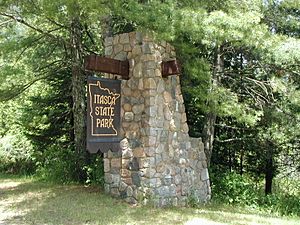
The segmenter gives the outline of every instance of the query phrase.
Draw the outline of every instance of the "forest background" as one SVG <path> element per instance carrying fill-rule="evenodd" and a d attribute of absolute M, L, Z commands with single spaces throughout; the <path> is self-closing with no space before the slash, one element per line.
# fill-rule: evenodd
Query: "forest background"
<path fill-rule="evenodd" d="M 299 186 L 300 156 L 300 2 L 296 0 L 251 0 L 200 1 L 186 0 L 60 0 L 56 1 L 38 0 L 5 0 L 0 3 L 0 144 L 0 171 L 5 173 L 24 174 L 33 174 L 45 180 L 63 183 L 78 182 L 103 185 L 102 155 L 88 155 L 85 146 L 85 88 L 87 74 L 84 70 L 83 60 L 86 55 L 93 54 L 104 55 L 103 44 L 105 37 L 117 34 L 136 30 L 149 33 L 158 40 L 168 41 L 174 46 L 183 68 L 181 79 L 191 136 L 202 137 L 209 164 L 213 197 L 212 201 L 265 208 L 269 210 L 289 215 L 300 215 L 300 190 Z M 198 203 L 191 200 L 190 204 L 196 207 Z"/>

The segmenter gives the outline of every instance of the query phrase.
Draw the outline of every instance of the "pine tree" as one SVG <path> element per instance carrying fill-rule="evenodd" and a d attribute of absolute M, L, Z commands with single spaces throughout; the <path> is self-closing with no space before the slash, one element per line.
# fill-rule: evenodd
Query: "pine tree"
<path fill-rule="evenodd" d="M 104 2 L 96 1 L 80 2 L 71 0 L 54 2 L 44 1 L 33 2 L 29 1 L 8 1 L 0 3 L 0 24 L 4 28 L 1 34 L 1 56 L 6 68 L 2 70 L 0 76 L 3 81 L 1 88 L 1 100 L 12 99 L 39 82 L 44 82 L 49 89 L 49 100 L 53 98 L 52 102 L 45 103 L 46 97 L 35 97 L 35 104 L 44 105 L 36 114 L 47 118 L 50 127 L 43 127 L 32 132 L 32 129 L 42 127 L 37 124 L 32 125 L 28 116 L 27 126 L 34 142 L 40 136 L 39 146 L 40 150 L 47 145 L 54 144 L 54 138 L 63 133 L 69 137 L 77 156 L 77 179 L 82 180 L 84 176 L 82 170 L 86 157 L 85 134 L 85 92 L 86 76 L 83 66 L 84 55 L 94 52 L 101 53 L 102 39 L 99 30 L 101 30 L 100 24 L 95 22 L 105 11 Z M 55 119 L 61 121 L 64 128 L 57 128 L 53 115 L 60 111 L 59 107 L 63 105 L 65 113 Z M 68 85 L 72 88 L 60 86 L 58 90 L 53 87 L 58 87 L 54 82 L 59 76 L 59 82 Z M 60 92 L 60 97 L 50 91 L 61 91 L 66 89 L 66 92 Z M 73 130 L 72 136 L 68 128 Z M 73 113 L 68 113 L 71 107 Z M 51 133 L 49 137 L 44 135 Z M 43 142 L 43 138 L 49 140 Z M 59 105 L 50 106 L 55 103 Z"/>

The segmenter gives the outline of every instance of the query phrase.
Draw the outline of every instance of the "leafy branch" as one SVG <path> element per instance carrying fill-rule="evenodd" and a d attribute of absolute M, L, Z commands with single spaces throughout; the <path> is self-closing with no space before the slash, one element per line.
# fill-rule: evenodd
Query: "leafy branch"
<path fill-rule="evenodd" d="M 13 86 L 13 87 L 8 90 L 0 90 L 0 102 L 8 101 L 13 99 L 18 96 L 29 88 L 38 81 L 42 80 L 43 79 L 47 78 L 47 75 L 43 76 L 41 76 L 32 80 L 26 84 L 24 85 Z"/>
<path fill-rule="evenodd" d="M 33 25 L 26 21 L 21 17 L 11 14 L 3 12 L 0 12 L 0 15 L 4 17 L 10 18 L 10 19 L 15 21 L 19 23 L 24 25 L 29 28 L 48 37 L 49 37 L 54 40 L 58 41 L 64 44 L 64 45 L 68 44 L 65 42 L 65 40 L 58 36 L 53 35 L 52 32 L 58 30 L 56 29 L 48 31 L 45 31 Z"/>

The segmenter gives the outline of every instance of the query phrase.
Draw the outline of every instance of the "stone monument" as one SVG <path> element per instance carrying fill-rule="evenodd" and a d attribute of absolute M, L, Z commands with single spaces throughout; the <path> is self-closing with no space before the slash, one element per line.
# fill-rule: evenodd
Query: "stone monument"
<path fill-rule="evenodd" d="M 134 204 L 138 202 L 151 203 L 157 206 L 178 205 L 186 205 L 188 200 L 192 199 L 201 202 L 209 201 L 211 195 L 208 171 L 203 145 L 200 139 L 189 137 L 187 121 L 182 93 L 178 74 L 162 78 L 161 62 L 175 59 L 176 55 L 173 47 L 165 42 L 155 43 L 151 37 L 138 32 L 132 32 L 106 38 L 105 43 L 105 57 L 121 60 L 129 60 L 129 80 L 122 80 L 121 87 L 121 135 L 120 152 L 109 152 L 104 154 L 105 191 L 110 194 L 124 199 L 128 202 Z M 106 74 L 106 77 L 115 79 L 116 75 Z"/>

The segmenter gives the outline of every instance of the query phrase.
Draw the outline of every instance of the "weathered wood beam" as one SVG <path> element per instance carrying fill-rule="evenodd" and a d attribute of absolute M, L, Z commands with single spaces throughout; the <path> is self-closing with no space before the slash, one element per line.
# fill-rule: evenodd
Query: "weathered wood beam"
<path fill-rule="evenodd" d="M 125 79 L 129 79 L 129 64 L 128 60 L 124 61 L 108 58 L 96 55 L 90 55 L 85 57 L 85 69 L 91 71 L 102 72 L 107 73 L 120 75 Z"/>
<path fill-rule="evenodd" d="M 106 73 L 121 75 L 123 79 L 129 79 L 129 64 L 128 60 L 122 61 L 114 59 L 104 57 L 96 55 L 90 55 L 85 57 L 85 69 L 89 71 L 103 72 Z M 181 67 L 178 61 L 176 60 L 171 60 L 173 61 L 168 61 L 162 62 L 162 75 L 163 77 L 167 77 L 171 75 L 179 75 L 181 72 Z"/>
<path fill-rule="evenodd" d="M 165 77 L 172 75 L 179 75 L 181 72 L 181 66 L 177 60 L 174 60 L 170 61 L 166 61 L 162 63 L 162 76 Z"/>

